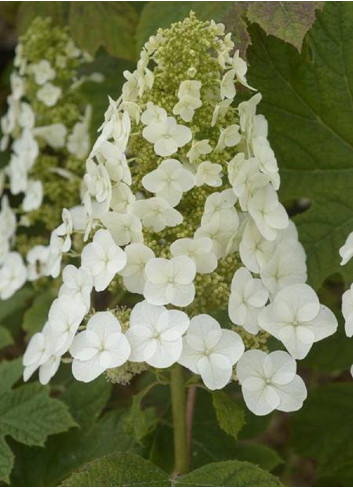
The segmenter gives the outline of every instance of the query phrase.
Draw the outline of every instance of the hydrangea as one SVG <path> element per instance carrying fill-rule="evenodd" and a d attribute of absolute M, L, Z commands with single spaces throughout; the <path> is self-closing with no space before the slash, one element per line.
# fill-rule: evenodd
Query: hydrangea
<path fill-rule="evenodd" d="M 342 296 L 342 313 L 345 323 L 344 325 L 346 334 L 350 339 L 353 335 L 353 282 L 349 289 L 344 292 Z M 348 236 L 345 243 L 339 250 L 339 254 L 341 258 L 341 266 L 346 265 L 351 259 L 353 255 L 353 231 Z M 353 363 L 350 372 L 353 378 Z"/>
<path fill-rule="evenodd" d="M 89 382 L 93 380 L 103 373 L 106 369 L 120 366 L 126 362 L 130 353 L 130 346 L 125 336 L 121 331 L 121 327 L 119 322 L 111 312 L 99 312 L 90 318 L 84 331 L 75 336 L 70 348 L 70 352 L 73 358 L 72 371 L 75 378 L 84 382 Z"/>
<path fill-rule="evenodd" d="M 256 278 L 254 279 L 249 271 L 244 267 L 237 269 L 234 275 L 231 286 L 231 292 L 229 300 L 228 309 L 229 316 L 233 323 L 243 327 L 247 332 L 255 334 L 260 330 L 258 316 L 263 309 L 268 300 L 269 295 L 267 290 L 261 279 Z"/>
<path fill-rule="evenodd" d="M 208 388 L 212 390 L 223 388 L 230 380 L 232 375 L 232 367 L 241 357 L 244 351 L 244 346 L 240 336 L 233 331 L 222 329 L 217 321 L 209 315 L 202 314 L 193 317 L 184 339 L 183 351 L 179 362 L 193 372 L 200 375 L 203 381 Z"/>
<path fill-rule="evenodd" d="M 155 305 L 161 305 L 172 304 L 180 307 L 184 307 L 190 304 L 193 300 L 195 294 L 195 290 L 193 282 L 196 274 L 196 266 L 193 260 L 184 254 L 170 259 L 158 258 L 152 258 L 146 265 L 145 269 L 146 281 L 143 293 L 147 301 Z"/>
<path fill-rule="evenodd" d="M 82 268 L 91 275 L 94 287 L 96 291 L 101 291 L 106 289 L 116 274 L 124 268 L 127 260 L 125 252 L 117 245 L 115 243 L 109 231 L 101 229 L 96 232 L 92 242 L 92 243 L 87 244 L 82 251 Z"/>
<path fill-rule="evenodd" d="M 131 351 L 130 360 L 136 362 L 146 362 L 150 365 L 157 368 L 164 368 L 169 367 L 179 360 L 182 352 L 182 337 L 189 325 L 189 320 L 187 315 L 182 311 L 167 309 L 162 306 L 155 306 L 144 301 L 137 304 L 131 312 L 130 321 L 130 327 L 127 333 L 127 337 L 131 347 Z"/>
<path fill-rule="evenodd" d="M 117 102 L 110 99 L 98 137 L 88 158 L 82 184 L 82 206 L 74 211 L 72 231 L 68 221 L 60 229 L 51 251 L 54 273 L 58 268 L 58 250 L 68 239 L 75 240 L 77 222 L 86 242 L 80 252 L 81 266 L 65 268 L 59 301 L 71 310 L 67 298 L 73 296 L 85 309 L 79 328 L 67 325 L 65 347 L 71 352 L 73 376 L 87 382 L 107 370 L 107 378 L 123 382 L 146 368 L 167 369 L 178 363 L 193 373 L 190 382 L 198 375 L 209 390 L 220 389 L 235 381 L 239 382 L 248 408 L 260 416 L 276 409 L 286 411 L 299 410 L 306 396 L 305 384 L 296 373 L 296 358 L 303 358 L 314 342 L 334 333 L 337 323 L 331 312 L 320 304 L 315 292 L 306 283 L 305 253 L 299 242 L 297 233 L 277 195 L 280 183 L 277 162 L 268 140 L 266 119 L 256 112 L 262 95 L 253 92 L 246 79 L 247 67 L 221 24 L 200 21 L 193 14 L 159 33 L 145 44 L 135 72 L 124 72 L 126 81 Z M 46 348 L 47 326 L 40 337 L 32 341 L 38 344 L 33 355 L 27 354 L 24 365 L 32 371 L 45 364 L 50 353 L 54 362 L 64 352 Z M 267 352 L 272 343 L 266 341 L 271 335 L 281 341 L 289 352 Z M 87 309 L 92 285 L 92 294 L 102 295 L 93 302 L 104 310 Z M 222 317 L 222 328 L 216 317 Z"/>
<path fill-rule="evenodd" d="M 9 206 L 13 206 L 18 218 L 12 221 L 6 232 L 6 241 L 0 243 L 0 254 L 7 252 L 0 266 L 0 275 L 5 292 L 1 293 L 1 298 L 11 297 L 27 280 L 32 281 L 47 275 L 57 276 L 60 272 L 61 254 L 71 248 L 72 223 L 69 209 L 62 210 L 63 202 L 68 208 L 80 202 L 79 189 L 90 144 L 89 132 L 91 115 L 91 109 L 75 87 L 75 83 L 81 83 L 84 79 L 78 80 L 78 68 L 87 61 L 87 56 L 75 47 L 77 54 L 73 59 L 66 54 L 68 44 L 74 46 L 66 29 L 54 27 L 49 19 L 38 18 L 34 20 L 25 35 L 20 38 L 16 51 L 15 68 L 10 77 L 11 93 L 7 100 L 8 110 L 1 120 L 2 136 L 0 145 L 2 150 L 10 149 L 10 158 L 2 173 L 3 184 L 0 189 L 3 201 L 0 223 L 8 220 Z M 51 232 L 64 238 L 63 247 L 58 246 L 61 240 L 49 237 Z M 7 276 L 11 266 L 14 271 L 12 279 Z M 15 266 L 12 256 L 17 256 Z M 64 221 L 60 225 L 61 215 Z M 39 259 L 40 267 L 36 267 Z"/>
<path fill-rule="evenodd" d="M 300 409 L 307 395 L 306 387 L 303 381 L 296 373 L 296 362 L 288 353 L 280 351 L 275 351 L 269 354 L 258 350 L 251 350 L 244 353 L 237 365 L 236 371 L 241 386 L 244 399 L 249 409 L 257 415 L 267 415 L 275 409 L 286 412 L 293 411 Z"/>
<path fill-rule="evenodd" d="M 337 328 L 337 320 L 333 313 L 326 307 L 320 304 L 317 296 L 313 290 L 307 284 L 296 284 L 282 288 L 278 293 L 271 303 L 262 310 L 258 318 L 260 327 L 271 334 L 282 342 L 292 356 L 297 359 L 303 359 L 308 353 L 314 343 L 323 339 L 333 334 Z"/>

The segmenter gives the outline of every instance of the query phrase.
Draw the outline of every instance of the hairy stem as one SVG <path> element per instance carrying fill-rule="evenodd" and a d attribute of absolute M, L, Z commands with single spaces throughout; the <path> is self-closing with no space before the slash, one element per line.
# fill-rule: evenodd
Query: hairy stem
<path fill-rule="evenodd" d="M 172 408 L 174 437 L 174 455 L 175 459 L 174 466 L 174 475 L 182 474 L 188 472 L 189 468 L 189 463 L 187 437 L 186 412 L 186 393 L 183 367 L 177 364 L 172 368 L 171 375 L 171 390 Z"/>

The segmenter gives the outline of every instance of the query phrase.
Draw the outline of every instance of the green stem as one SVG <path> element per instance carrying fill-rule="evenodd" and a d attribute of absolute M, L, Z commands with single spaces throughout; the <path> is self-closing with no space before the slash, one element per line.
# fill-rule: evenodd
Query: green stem
<path fill-rule="evenodd" d="M 186 406 L 186 418 L 187 432 L 187 436 L 188 456 L 189 464 L 191 464 L 192 444 L 192 435 L 193 421 L 195 405 L 196 395 L 196 390 L 198 386 L 194 385 L 188 388 Z"/>
<path fill-rule="evenodd" d="M 187 437 L 186 412 L 186 392 L 183 367 L 177 364 L 172 368 L 171 375 L 171 390 L 172 408 L 174 437 L 174 454 L 175 460 L 174 471 L 174 475 L 182 474 L 188 472 L 189 468 L 189 463 Z"/>

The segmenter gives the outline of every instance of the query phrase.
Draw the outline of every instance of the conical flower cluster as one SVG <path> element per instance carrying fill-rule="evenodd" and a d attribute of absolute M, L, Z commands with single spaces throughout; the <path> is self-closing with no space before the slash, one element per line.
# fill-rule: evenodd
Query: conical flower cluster
<path fill-rule="evenodd" d="M 81 192 L 83 205 L 79 219 L 75 218 L 73 228 L 84 235 L 86 242 L 77 265 L 64 268 L 62 289 L 52 305 L 44 331 L 33 336 L 24 358 L 26 379 L 39 367 L 41 380 L 45 383 L 56 372 L 61 357 L 69 352 L 72 358 L 72 371 L 76 379 L 89 382 L 106 371 L 110 379 L 116 379 L 127 365 L 147 365 L 156 369 L 168 368 L 177 362 L 199 376 L 209 389 L 220 389 L 236 378 L 240 384 L 248 407 L 257 414 L 265 414 L 275 409 L 286 411 L 299 409 L 306 396 L 305 384 L 296 373 L 296 359 L 305 358 L 313 343 L 333 333 L 337 326 L 336 319 L 328 309 L 321 305 L 314 291 L 306 283 L 305 255 L 296 231 L 277 195 L 280 181 L 276 159 L 268 140 L 267 121 L 256 112 L 261 96 L 246 81 L 247 64 L 240 57 L 223 25 L 200 21 L 192 15 L 151 37 L 143 49 L 135 72 L 125 72 L 126 81 L 120 99 L 110 101 L 101 130 L 87 161 Z M 99 294 L 108 289 L 117 296 L 123 291 L 134 294 L 123 314 L 113 308 L 96 312 L 91 307 L 92 290 Z M 270 334 L 281 341 L 287 350 L 268 353 L 266 339 Z M 70 242 L 71 228 L 66 226 L 66 236 L 56 236 L 63 243 Z"/>
<path fill-rule="evenodd" d="M 8 110 L 1 120 L 2 139 L 0 144 L 2 152 L 8 150 L 9 162 L 0 172 L 0 192 L 2 196 L 0 218 L 0 299 L 7 299 L 28 280 L 34 280 L 44 275 L 49 275 L 55 267 L 55 257 L 51 256 L 47 245 L 51 230 L 60 224 L 63 201 L 70 207 L 79 203 L 79 187 L 84 171 L 84 163 L 90 148 L 90 138 L 89 133 L 91 109 L 77 90 L 85 78 L 79 78 L 78 69 L 90 59 L 76 47 L 66 30 L 52 25 L 50 19 L 36 18 L 17 46 L 13 72 L 10 77 L 11 93 L 8 98 Z M 94 75 L 94 79 L 99 80 L 101 75 Z"/>

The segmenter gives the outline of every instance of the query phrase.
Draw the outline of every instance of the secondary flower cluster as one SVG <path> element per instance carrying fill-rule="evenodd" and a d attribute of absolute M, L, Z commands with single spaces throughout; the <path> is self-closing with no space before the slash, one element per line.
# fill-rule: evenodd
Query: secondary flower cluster
<path fill-rule="evenodd" d="M 39 243 L 48 241 L 48 233 L 43 230 L 51 231 L 60 221 L 63 201 L 74 204 L 79 203 L 78 190 L 84 170 L 84 161 L 90 148 L 89 131 L 91 108 L 85 104 L 77 89 L 83 79 L 78 78 L 77 69 L 89 59 L 75 45 L 66 31 L 52 26 L 49 19 L 38 18 L 32 24 L 17 46 L 14 63 L 15 67 L 10 77 L 11 93 L 8 98 L 8 110 L 1 120 L 2 137 L 0 145 L 2 151 L 10 150 L 9 163 L 0 173 L 0 196 L 2 195 L 0 218 L 0 299 L 7 299 L 28 280 L 34 280 L 43 275 L 50 274 L 54 259 L 49 248 Z M 22 256 L 27 253 L 26 265 Z"/>
<path fill-rule="evenodd" d="M 347 337 L 351 338 L 353 335 L 353 282 L 349 289 L 345 291 L 342 297 L 342 312 L 345 322 L 345 330 Z M 339 253 L 341 257 L 341 265 L 344 266 L 350 261 L 353 256 L 353 232 L 351 232 L 347 238 L 345 244 L 340 248 Z M 353 377 L 353 364 L 351 370 L 351 374 Z"/>
<path fill-rule="evenodd" d="M 127 80 L 118 101 L 111 100 L 98 138 L 87 161 L 82 192 L 82 212 L 74 227 L 79 228 L 89 242 L 82 250 L 80 264 L 67 266 L 63 272 L 63 285 L 51 308 L 45 329 L 32 338 L 24 358 L 26 380 L 38 367 L 41 381 L 46 383 L 58 368 L 60 357 L 69 351 L 73 359 L 72 369 L 75 379 L 89 382 L 104 372 L 112 379 L 128 363 L 145 363 L 154 368 L 167 368 L 177 362 L 199 375 L 209 389 L 221 389 L 234 378 L 240 383 L 246 403 L 253 412 L 262 416 L 275 409 L 286 411 L 299 409 L 307 395 L 305 385 L 296 373 L 296 359 L 305 358 L 313 343 L 333 333 L 337 326 L 336 317 L 320 301 L 306 282 L 305 252 L 298 241 L 297 233 L 277 195 L 280 182 L 276 160 L 267 138 L 267 124 L 264 117 L 255 113 L 261 97 L 259 93 L 238 104 L 236 92 L 252 90 L 245 78 L 247 68 L 221 24 L 199 21 L 192 16 L 151 37 L 143 49 L 135 73 L 124 73 Z M 128 321 L 120 321 L 121 310 L 94 312 L 90 300 L 93 288 L 97 292 L 109 290 L 115 295 L 122 289 L 143 297 L 129 311 Z M 281 341 L 287 350 L 267 353 L 266 338 L 270 335 Z M 231 324 L 222 319 L 222 327 L 214 316 L 227 309 Z M 72 227 L 66 225 L 62 242 L 69 242 Z"/>

